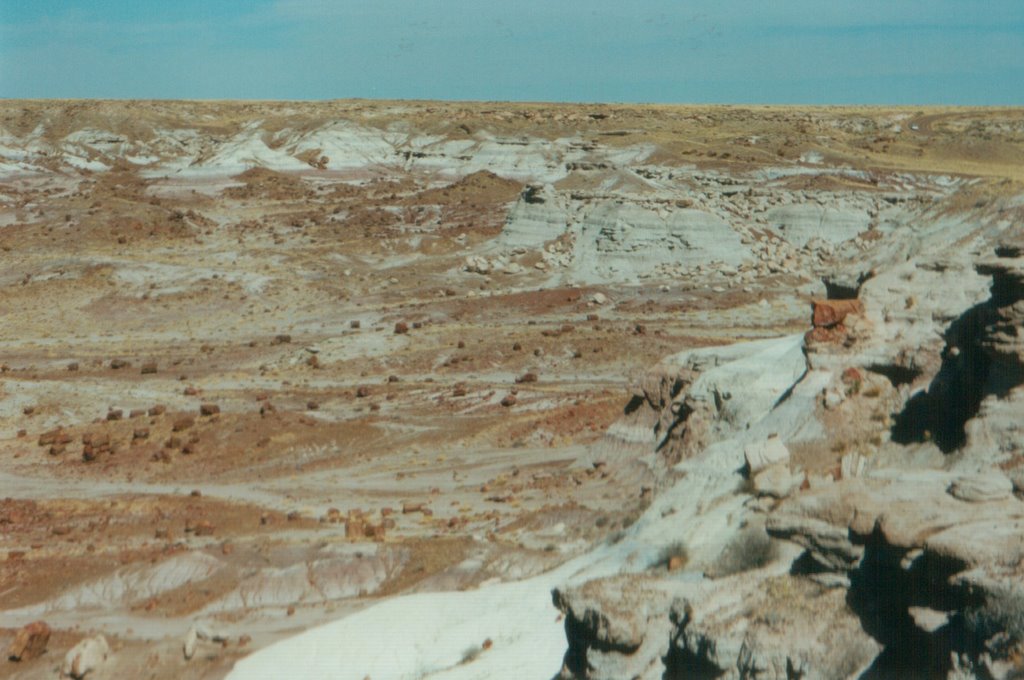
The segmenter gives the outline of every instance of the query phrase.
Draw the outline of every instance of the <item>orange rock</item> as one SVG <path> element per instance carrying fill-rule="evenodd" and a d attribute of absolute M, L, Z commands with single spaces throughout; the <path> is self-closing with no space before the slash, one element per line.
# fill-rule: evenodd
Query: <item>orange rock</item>
<path fill-rule="evenodd" d="M 37 621 L 27 625 L 20 629 L 8 649 L 8 658 L 13 661 L 27 661 L 38 657 L 45 652 L 51 633 L 50 627 L 44 621 Z"/>
<path fill-rule="evenodd" d="M 805 335 L 805 340 L 807 344 L 840 343 L 844 342 L 848 336 L 847 330 L 841 323 L 831 328 L 817 327 L 809 331 Z"/>
<path fill-rule="evenodd" d="M 841 376 L 842 381 L 847 384 L 863 382 L 863 377 L 860 371 L 854 367 L 849 367 L 844 370 Z"/>
<path fill-rule="evenodd" d="M 812 301 L 812 325 L 817 328 L 830 328 L 842 323 L 847 316 L 853 314 L 862 314 L 864 310 L 861 300 L 851 299 L 853 300 L 818 300 Z"/>

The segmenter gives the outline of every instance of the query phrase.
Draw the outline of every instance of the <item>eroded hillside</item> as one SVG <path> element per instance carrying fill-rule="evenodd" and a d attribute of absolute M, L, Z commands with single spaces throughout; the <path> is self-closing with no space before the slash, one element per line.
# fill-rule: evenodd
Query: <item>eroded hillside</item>
<path fill-rule="evenodd" d="M 1020 670 L 1021 457 L 1019 436 L 1021 223 L 1024 218 L 1024 127 L 1020 110 L 654 107 L 383 102 L 251 103 L 5 101 L 0 106 L 0 532 L 3 640 L 39 619 L 52 631 L 39 656 L 24 632 L 0 675 L 51 678 L 72 646 L 95 635 L 93 677 L 222 677 L 239 658 L 238 677 L 277 677 L 301 657 L 310 677 L 514 677 L 645 677 L 883 677 L 893 670 L 954 677 L 1007 677 Z M 324 635 L 350 642 L 309 659 L 308 646 Z M 379 635 L 408 641 L 383 656 L 366 649 Z"/>

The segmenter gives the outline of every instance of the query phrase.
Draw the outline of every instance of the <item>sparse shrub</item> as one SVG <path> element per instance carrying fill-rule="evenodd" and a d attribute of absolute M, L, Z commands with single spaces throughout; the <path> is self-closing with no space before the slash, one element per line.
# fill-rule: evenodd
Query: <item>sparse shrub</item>
<path fill-rule="evenodd" d="M 471 645 L 463 651 L 460 663 L 463 664 L 467 664 L 471 663 L 477 659 L 483 651 L 481 647 L 477 645 Z"/>
<path fill-rule="evenodd" d="M 776 555 L 776 545 L 761 527 L 749 527 L 736 535 L 726 546 L 710 571 L 713 577 L 722 577 L 744 572 L 766 566 Z"/>
<path fill-rule="evenodd" d="M 1004 632 L 1015 644 L 1024 641 L 1024 591 L 1006 587 L 991 593 L 984 604 L 967 612 L 965 619 L 967 628 L 982 642 Z"/>

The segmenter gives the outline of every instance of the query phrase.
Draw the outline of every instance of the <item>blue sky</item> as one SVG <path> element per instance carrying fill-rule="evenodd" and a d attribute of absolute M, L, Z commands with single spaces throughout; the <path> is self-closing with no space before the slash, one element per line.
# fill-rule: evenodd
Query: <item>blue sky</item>
<path fill-rule="evenodd" d="M 0 0 L 0 97 L 262 99 L 393 98 L 706 103 L 1024 104 L 1024 0 L 505 0 L 499 3 L 488 0 Z"/>

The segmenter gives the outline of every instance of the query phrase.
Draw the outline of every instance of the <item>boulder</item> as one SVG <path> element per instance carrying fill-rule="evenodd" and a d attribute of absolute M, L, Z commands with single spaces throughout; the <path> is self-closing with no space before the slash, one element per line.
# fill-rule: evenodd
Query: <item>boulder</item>
<path fill-rule="evenodd" d="M 38 657 L 45 652 L 51 633 L 50 627 L 44 621 L 36 621 L 25 626 L 19 630 L 8 649 L 8 658 L 13 661 L 27 661 Z"/>
<path fill-rule="evenodd" d="M 110 655 L 110 648 L 103 634 L 90 638 L 85 638 L 68 651 L 61 667 L 62 674 L 79 680 L 102 665 Z"/>

